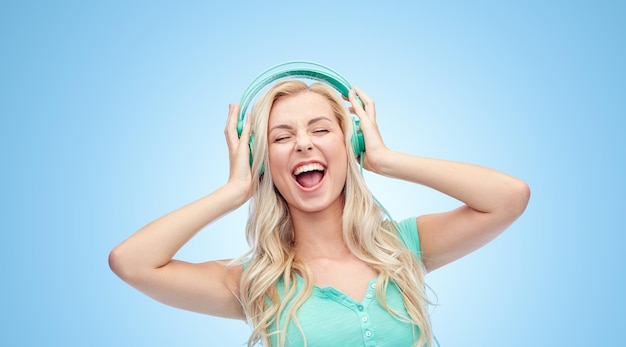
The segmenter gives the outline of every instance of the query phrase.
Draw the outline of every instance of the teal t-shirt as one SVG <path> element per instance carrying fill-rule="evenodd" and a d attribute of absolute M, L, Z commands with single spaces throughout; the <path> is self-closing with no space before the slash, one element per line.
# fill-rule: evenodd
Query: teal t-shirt
<path fill-rule="evenodd" d="M 419 337 L 419 331 L 415 326 L 398 320 L 380 305 L 375 297 L 375 278 L 369 284 L 363 301 L 358 301 L 331 287 L 320 288 L 314 285 L 312 294 L 297 311 L 297 318 L 305 335 L 308 347 L 319 347 L 372 346 L 383 347 L 412 346 Z M 410 218 L 398 223 L 399 228 L 398 232 L 401 239 L 409 250 L 421 258 L 418 232 L 415 218 Z M 386 293 L 387 304 L 402 315 L 408 316 L 400 293 L 395 284 L 389 283 Z M 285 346 L 304 346 L 303 335 L 292 320 L 287 329 L 287 335 Z M 284 295 L 284 287 L 281 281 L 277 284 L 280 298 Z M 296 275 L 298 291 L 303 287 L 303 279 Z M 271 337 L 271 345 L 276 346 L 279 337 L 275 334 Z M 285 317 L 281 317 L 281 324 L 285 322 Z M 271 332 L 276 332 L 274 325 Z"/>

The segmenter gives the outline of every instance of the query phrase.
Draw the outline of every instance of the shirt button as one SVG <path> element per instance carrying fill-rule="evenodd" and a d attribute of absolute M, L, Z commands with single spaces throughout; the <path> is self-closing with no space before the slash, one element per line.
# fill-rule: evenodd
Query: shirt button
<path fill-rule="evenodd" d="M 371 288 L 375 288 L 376 286 L 375 282 L 374 284 L 373 282 L 371 285 Z"/>
<path fill-rule="evenodd" d="M 362 317 L 361 321 L 364 323 L 368 321 L 368 318 L 366 317 Z"/>
<path fill-rule="evenodd" d="M 367 295 L 366 293 L 366 298 L 370 299 L 370 297 L 371 299 L 373 295 L 368 293 Z"/>
<path fill-rule="evenodd" d="M 359 311 L 363 311 L 363 309 L 364 309 L 362 305 L 358 305 L 357 308 Z"/>
<path fill-rule="evenodd" d="M 369 330 L 368 329 L 365 333 L 365 336 L 370 337 L 372 334 L 373 333 Z"/>

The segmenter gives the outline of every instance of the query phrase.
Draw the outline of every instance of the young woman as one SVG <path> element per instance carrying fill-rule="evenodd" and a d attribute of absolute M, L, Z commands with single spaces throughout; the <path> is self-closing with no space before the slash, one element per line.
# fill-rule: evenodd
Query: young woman
<path fill-rule="evenodd" d="M 240 137 L 236 131 L 239 105 L 230 105 L 225 133 L 230 155 L 230 174 L 226 184 L 210 194 L 145 226 L 115 248 L 110 255 L 110 266 L 117 275 L 140 291 L 168 305 L 211 315 L 246 320 L 254 327 L 248 344 L 262 343 L 275 346 L 420 346 L 433 344 L 424 285 L 424 274 L 466 255 L 493 239 L 522 214 L 529 199 L 529 188 L 523 181 L 500 172 L 474 165 L 403 154 L 387 148 L 377 127 L 374 101 L 356 87 L 348 94 L 352 107 L 348 110 L 336 92 L 324 84 L 307 85 L 301 81 L 289 80 L 277 83 L 260 98 L 247 119 Z M 411 218 L 398 223 L 387 220 L 364 183 L 350 141 L 353 125 L 349 111 L 359 117 L 366 150 L 361 158 L 364 168 L 375 173 L 427 186 L 459 200 L 464 204 L 455 210 Z M 252 250 L 245 256 L 235 261 L 211 261 L 195 264 L 172 259 L 175 253 L 199 231 L 216 219 L 251 199 L 246 236 Z M 250 165 L 249 139 L 252 132 L 254 163 Z"/>

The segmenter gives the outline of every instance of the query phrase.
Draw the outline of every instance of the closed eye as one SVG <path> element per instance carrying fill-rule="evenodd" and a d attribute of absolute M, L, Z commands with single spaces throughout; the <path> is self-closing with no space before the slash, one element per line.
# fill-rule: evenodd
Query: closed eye
<path fill-rule="evenodd" d="M 289 136 L 279 136 L 274 139 L 274 142 L 281 142 L 286 140 L 289 139 Z"/>
<path fill-rule="evenodd" d="M 327 133 L 330 131 L 326 129 L 316 129 L 318 130 L 314 130 L 313 133 L 318 134 L 322 134 Z"/>

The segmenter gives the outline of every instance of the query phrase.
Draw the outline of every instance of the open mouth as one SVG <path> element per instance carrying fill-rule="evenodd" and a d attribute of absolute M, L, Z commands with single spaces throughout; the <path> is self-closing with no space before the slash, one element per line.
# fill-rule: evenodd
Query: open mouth
<path fill-rule="evenodd" d="M 310 188 L 315 186 L 321 182 L 325 174 L 325 170 L 324 166 L 318 163 L 312 163 L 300 166 L 295 169 L 293 173 L 295 179 L 299 185 L 305 188 Z"/>

